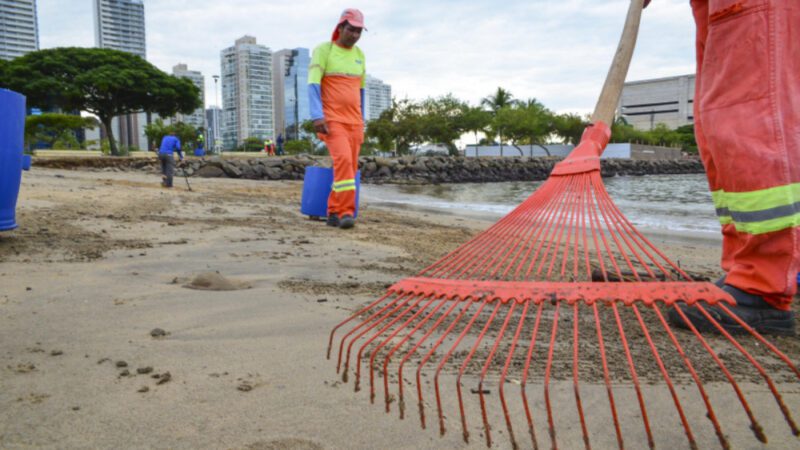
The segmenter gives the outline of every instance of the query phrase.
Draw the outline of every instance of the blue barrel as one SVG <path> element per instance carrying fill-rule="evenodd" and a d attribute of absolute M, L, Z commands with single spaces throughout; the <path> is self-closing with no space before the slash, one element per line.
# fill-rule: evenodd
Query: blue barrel
<path fill-rule="evenodd" d="M 15 210 L 20 186 L 23 154 L 23 147 L 25 116 L 25 97 L 18 93 L 4 89 L 0 89 L 0 231 L 10 230 L 17 227 L 15 220 Z"/>
<path fill-rule="evenodd" d="M 199 147 L 194 150 L 194 156 L 196 156 L 200 157 L 204 156 L 206 152 L 205 151 L 203 147 Z"/>
<path fill-rule="evenodd" d="M 313 217 L 327 217 L 327 212 L 328 200 L 333 182 L 333 169 L 320 167 L 307 166 L 305 170 L 303 189 L 301 201 L 301 213 Z M 360 171 L 357 171 L 355 179 L 356 181 L 356 201 L 354 217 L 358 216 L 360 185 Z"/>
<path fill-rule="evenodd" d="M 797 278 L 797 283 L 799 287 L 800 285 L 800 273 L 798 273 Z"/>
<path fill-rule="evenodd" d="M 32 159 L 31 155 L 25 154 L 23 155 L 22 164 L 22 170 L 29 171 L 32 165 Z"/>

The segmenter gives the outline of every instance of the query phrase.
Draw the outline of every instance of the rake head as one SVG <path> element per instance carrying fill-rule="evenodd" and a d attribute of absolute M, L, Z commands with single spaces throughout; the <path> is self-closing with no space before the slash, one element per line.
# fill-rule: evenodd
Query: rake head
<path fill-rule="evenodd" d="M 625 435 L 655 448 L 657 438 L 673 441 L 675 432 L 681 428 L 691 449 L 715 436 L 723 448 L 729 448 L 730 433 L 749 428 L 758 441 L 767 442 L 765 428 L 775 428 L 779 411 L 795 437 L 800 432 L 779 389 L 783 383 L 797 383 L 800 373 L 789 358 L 730 311 L 734 299 L 710 282 L 696 282 L 639 233 L 609 198 L 600 176 L 599 157 L 610 137 L 610 129 L 601 121 L 588 128 L 578 148 L 555 168 L 549 179 L 529 198 L 493 226 L 411 278 L 396 283 L 381 297 L 332 329 L 328 350 L 328 359 L 336 347 L 337 371 L 346 383 L 352 374 L 356 392 L 368 383 L 372 403 L 382 393 L 387 413 L 395 402 L 401 418 L 405 417 L 410 402 L 415 402 L 423 429 L 429 425 L 432 410 L 441 434 L 458 425 L 466 442 L 476 427 L 491 447 L 495 422 L 504 423 L 512 447 L 519 446 L 518 429 L 524 429 L 534 449 L 542 443 L 541 429 L 546 429 L 551 448 L 595 445 L 624 447 Z M 690 331 L 675 331 L 664 313 L 678 301 L 696 309 L 707 318 L 722 336 L 703 336 L 677 307 L 673 309 Z M 713 319 L 710 308 L 731 316 L 752 338 L 740 343 Z M 775 401 L 757 403 L 770 417 L 762 424 L 746 397 L 768 390 Z M 498 392 L 499 408 L 490 408 L 491 393 Z M 468 411 L 479 412 L 480 421 L 468 422 Z M 722 430 L 722 419 L 730 419 L 735 429 Z M 455 385 L 455 398 L 444 390 L 445 383 Z M 512 385 L 519 386 L 519 393 L 506 392 Z M 723 410 L 715 409 L 713 400 L 718 398 Z M 334 347 L 334 337 L 341 328 L 338 346 Z"/>

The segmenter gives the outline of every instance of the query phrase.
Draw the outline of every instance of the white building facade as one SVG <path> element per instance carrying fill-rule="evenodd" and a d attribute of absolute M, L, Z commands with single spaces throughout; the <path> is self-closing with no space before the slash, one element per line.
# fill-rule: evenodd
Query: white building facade
<path fill-rule="evenodd" d="M 182 63 L 173 66 L 173 75 L 177 77 L 189 78 L 195 86 L 197 86 L 200 91 L 201 106 L 205 104 L 205 82 L 204 77 L 201 72 L 189 70 L 187 65 Z M 177 114 L 176 119 L 181 122 L 188 124 L 196 128 L 206 128 L 205 113 L 204 106 L 202 106 L 190 114 Z"/>
<path fill-rule="evenodd" d="M 366 80 L 365 101 L 365 116 L 367 121 L 374 120 L 378 118 L 383 111 L 391 108 L 392 102 L 391 86 L 376 78 L 368 75 Z"/>
<path fill-rule="evenodd" d="M 11 60 L 33 51 L 39 50 L 37 11 L 35 0 L 0 0 L 0 59 Z"/>
<path fill-rule="evenodd" d="M 223 110 L 221 128 L 221 133 L 224 149 L 229 150 L 238 147 L 248 138 L 257 138 L 261 140 L 269 138 L 275 141 L 273 111 L 272 53 L 268 47 L 257 44 L 256 38 L 248 35 L 236 40 L 235 45 L 221 51 L 222 105 Z"/>
<path fill-rule="evenodd" d="M 144 5 L 142 0 L 94 0 L 95 43 L 97 47 L 113 49 L 128 52 L 146 59 L 146 49 Z M 144 112 L 117 117 L 112 120 L 112 131 L 120 146 L 131 149 L 148 150 L 147 138 L 144 132 L 144 128 L 148 121 L 148 116 Z"/>
<path fill-rule="evenodd" d="M 694 123 L 693 108 L 693 101 L 695 85 L 695 74 L 686 75 L 629 82 L 624 84 L 618 109 L 618 115 L 623 118 L 631 125 L 640 130 L 650 130 L 660 123 L 671 129 Z"/>

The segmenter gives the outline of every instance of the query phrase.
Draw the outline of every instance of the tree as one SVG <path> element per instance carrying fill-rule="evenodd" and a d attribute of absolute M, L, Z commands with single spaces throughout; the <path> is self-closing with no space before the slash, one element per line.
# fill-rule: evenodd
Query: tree
<path fill-rule="evenodd" d="M 517 146 L 520 144 L 541 145 L 545 138 L 553 132 L 553 114 L 534 98 L 524 102 L 518 102 L 511 106 L 505 106 L 497 111 L 494 121 L 496 129 L 502 129 L 512 144 L 522 154 L 522 150 Z M 547 148 L 542 146 L 545 152 L 549 155 Z"/>
<path fill-rule="evenodd" d="M 30 146 L 37 142 L 43 142 L 49 147 L 54 148 L 56 142 L 60 142 L 69 143 L 72 147 L 77 141 L 73 135 L 77 130 L 85 128 L 93 129 L 97 126 L 97 122 L 94 118 L 63 114 L 51 113 L 44 113 L 46 114 L 27 116 L 25 123 L 25 140 Z"/>
<path fill-rule="evenodd" d="M 579 143 L 584 130 L 589 124 L 589 120 L 576 114 L 567 113 L 554 116 L 554 126 L 556 135 L 562 138 L 564 143 L 576 145 Z"/>
<path fill-rule="evenodd" d="M 35 51 L 13 60 L 6 65 L 0 84 L 26 95 L 28 104 L 44 108 L 59 107 L 65 110 L 82 110 L 90 112 L 98 117 L 106 133 L 112 155 L 119 155 L 110 124 L 113 117 L 140 112 L 154 112 L 165 117 L 172 116 L 179 112 L 188 114 L 201 106 L 198 88 L 188 79 L 168 75 L 138 56 L 125 52 L 110 49 L 69 47 Z"/>
<path fill-rule="evenodd" d="M 470 132 L 474 133 L 476 142 L 478 140 L 478 132 L 482 132 L 486 134 L 492 120 L 491 114 L 485 110 L 479 107 L 466 106 L 463 111 L 461 119 L 462 127 L 465 132 Z"/>
<path fill-rule="evenodd" d="M 502 108 L 512 106 L 518 102 L 513 99 L 513 95 L 508 91 L 500 87 L 498 87 L 495 93 L 486 97 L 481 100 L 481 105 L 487 108 L 495 114 Z"/>
<path fill-rule="evenodd" d="M 398 154 L 409 154 L 412 146 L 422 144 L 425 140 L 422 133 L 422 113 L 420 105 L 408 99 L 394 101 L 391 108 L 382 112 L 378 119 L 368 123 L 367 136 L 378 140 L 378 148 L 388 150 L 393 148 Z"/>
<path fill-rule="evenodd" d="M 463 114 L 468 105 L 453 96 L 449 94 L 435 99 L 428 98 L 420 104 L 421 119 L 420 133 L 423 139 L 434 144 L 444 144 L 448 149 L 449 155 L 454 156 L 458 154 L 455 142 L 465 130 L 463 119 Z"/>

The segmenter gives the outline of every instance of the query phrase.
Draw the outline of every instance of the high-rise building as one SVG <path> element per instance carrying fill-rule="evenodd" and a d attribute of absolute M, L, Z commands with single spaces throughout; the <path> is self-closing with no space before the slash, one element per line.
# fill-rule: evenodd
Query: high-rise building
<path fill-rule="evenodd" d="M 664 124 L 671 129 L 694 123 L 693 108 L 693 102 L 695 83 L 695 74 L 684 75 L 654 79 L 635 81 L 625 83 L 619 102 L 618 114 L 634 127 L 641 130 L 650 130 L 659 124 Z"/>
<path fill-rule="evenodd" d="M 0 59 L 10 60 L 39 49 L 38 31 L 36 5 L 36 0 L 0 0 Z"/>
<path fill-rule="evenodd" d="M 182 77 L 190 79 L 193 83 L 200 91 L 200 97 L 202 106 L 190 114 L 179 114 L 175 117 L 178 121 L 186 123 L 197 128 L 201 127 L 206 128 L 205 121 L 205 111 L 204 107 L 205 103 L 205 81 L 201 72 L 188 70 L 187 65 L 181 63 L 173 66 L 173 75 L 177 77 Z"/>
<path fill-rule="evenodd" d="M 205 110 L 207 127 L 207 145 L 208 149 L 216 151 L 220 148 L 222 144 L 220 132 L 221 110 L 218 106 L 213 106 Z"/>
<path fill-rule="evenodd" d="M 97 47 L 114 49 L 134 54 L 146 59 L 145 21 L 144 16 L 144 5 L 142 0 L 94 0 L 95 43 Z M 148 115 L 141 113 L 117 117 L 112 120 L 112 128 L 114 136 L 120 146 L 148 150 L 147 138 L 144 132 L 144 127 L 148 120 Z"/>
<path fill-rule="evenodd" d="M 146 59 L 146 48 L 144 10 L 143 0 L 94 0 L 95 42 L 97 47 L 115 49 L 135 54 Z"/>
<path fill-rule="evenodd" d="M 310 119 L 310 111 L 308 95 L 308 68 L 310 64 L 310 54 L 308 48 L 283 49 L 273 55 L 273 80 L 275 119 L 275 133 L 281 135 L 287 140 L 300 138 L 302 133 L 301 127 L 303 122 Z"/>
<path fill-rule="evenodd" d="M 392 102 L 391 86 L 376 78 L 368 75 L 366 81 L 365 104 L 365 116 L 367 121 L 374 120 L 378 118 L 383 111 L 391 108 Z"/>
<path fill-rule="evenodd" d="M 254 137 L 260 139 L 275 139 L 273 117 L 272 66 L 272 53 L 268 47 L 257 44 L 256 38 L 248 35 L 236 40 L 235 45 L 221 51 L 222 98 L 223 114 L 221 128 L 224 149 L 232 149 L 242 144 L 247 138 Z"/>

